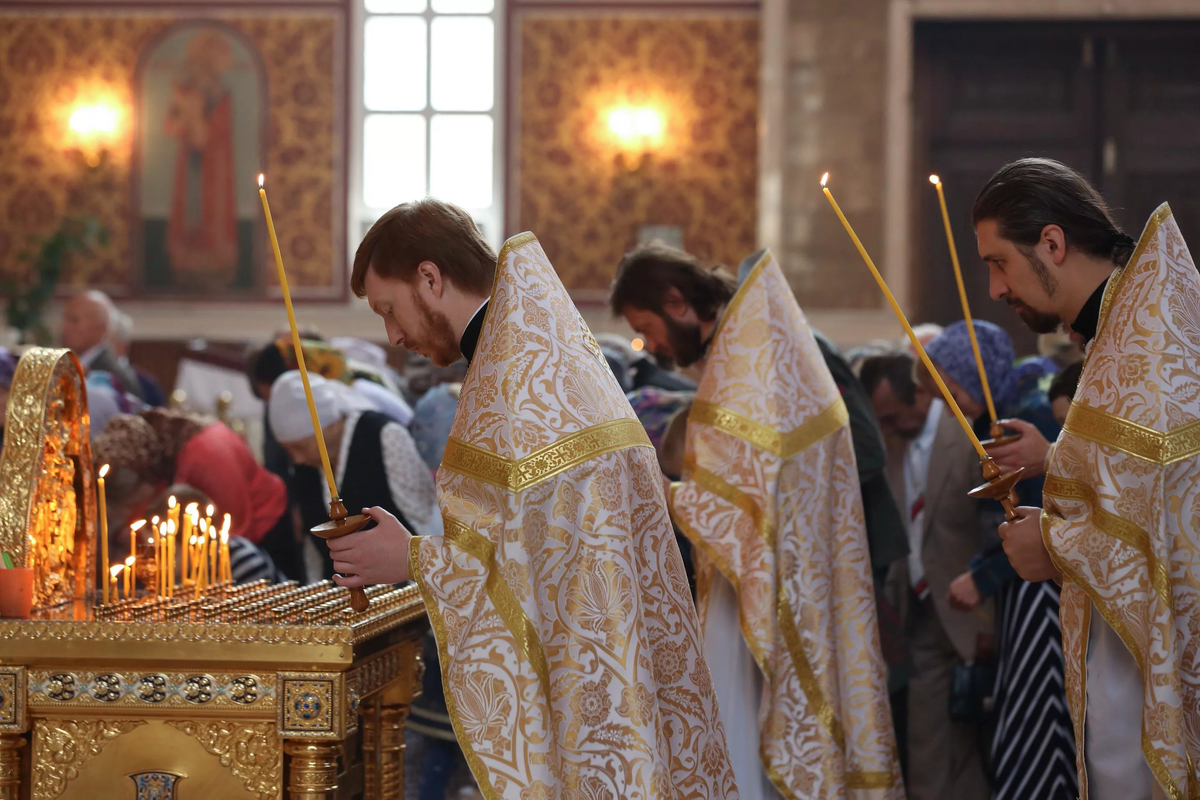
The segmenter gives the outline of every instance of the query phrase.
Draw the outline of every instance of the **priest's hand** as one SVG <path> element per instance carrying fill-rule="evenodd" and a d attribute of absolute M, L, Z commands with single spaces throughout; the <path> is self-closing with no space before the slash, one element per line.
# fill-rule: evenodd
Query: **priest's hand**
<path fill-rule="evenodd" d="M 969 611 L 981 603 L 981 597 L 971 572 L 967 571 L 960 575 L 949 586 L 949 600 L 952 608 L 959 611 Z"/>
<path fill-rule="evenodd" d="M 409 545 L 412 535 L 393 515 L 378 506 L 362 511 L 376 523 L 375 527 L 332 539 L 327 542 L 337 574 L 333 579 L 338 585 L 353 588 L 371 585 L 399 583 L 409 580 Z"/>
<path fill-rule="evenodd" d="M 999 535 L 1003 542 L 1004 550 L 1012 566 L 1023 580 L 1037 582 L 1053 579 L 1060 580 L 1061 576 L 1047 552 L 1041 533 L 1041 509 L 1033 507 L 1018 507 L 1017 512 L 1019 519 L 1014 522 L 1006 522 L 999 526 Z"/>
<path fill-rule="evenodd" d="M 1005 473 L 1021 468 L 1026 469 L 1023 478 L 1027 479 L 1043 475 L 1045 471 L 1045 461 L 1049 450 L 1050 444 L 1041 433 L 1036 426 L 1022 419 L 1000 420 L 1001 425 L 1006 429 L 1019 433 L 1021 437 L 1017 441 L 997 447 L 989 448 L 988 453 Z"/>

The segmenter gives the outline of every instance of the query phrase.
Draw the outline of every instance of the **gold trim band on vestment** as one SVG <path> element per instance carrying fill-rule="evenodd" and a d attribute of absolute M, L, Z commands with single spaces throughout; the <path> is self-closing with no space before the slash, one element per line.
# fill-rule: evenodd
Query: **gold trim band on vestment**
<path fill-rule="evenodd" d="M 462 726 L 451 686 L 447 678 L 447 669 L 451 662 L 448 645 L 448 632 L 436 599 L 432 595 L 420 566 L 420 546 L 425 537 L 413 536 L 410 541 L 410 574 L 421 592 L 435 637 L 435 642 L 438 649 L 444 698 L 451 723 L 466 760 L 485 800 L 502 800 L 490 779 L 490 772 L 475 752 L 470 740 Z"/>
<path fill-rule="evenodd" d="M 776 529 L 773 523 L 766 518 L 758 502 L 745 492 L 729 484 L 714 473 L 695 464 L 694 456 L 690 455 L 685 459 L 684 472 L 689 480 L 741 510 L 749 516 L 765 542 L 773 551 L 776 544 Z"/>
<path fill-rule="evenodd" d="M 1064 425 L 1065 431 L 1102 446 L 1111 447 L 1128 455 L 1163 466 L 1200 455 L 1200 420 L 1194 421 L 1167 432 L 1161 432 L 1078 401 L 1073 400 Z"/>
<path fill-rule="evenodd" d="M 1145 662 L 1142 651 L 1118 613 L 1111 609 L 1097 591 L 1067 559 L 1062 557 L 1054 547 L 1050 533 L 1052 516 L 1043 510 L 1040 521 L 1041 535 L 1051 560 L 1066 580 L 1076 585 L 1088 598 L 1104 620 L 1119 636 L 1130 654 L 1135 658 L 1144 685 L 1146 672 Z M 1184 800 L 1184 795 L 1175 782 L 1160 755 L 1149 738 L 1143 718 L 1141 726 L 1141 748 L 1147 764 L 1171 800 Z M 1083 681 L 1083 695 L 1080 699 L 1081 705 L 1086 706 L 1086 657 L 1079 666 Z"/>
<path fill-rule="evenodd" d="M 653 447 L 641 423 L 635 419 L 618 419 L 590 427 L 567 436 L 520 459 L 510 459 L 454 438 L 448 440 L 441 467 L 515 493 L 519 493 L 586 461 L 605 454 L 632 447 Z"/>
<path fill-rule="evenodd" d="M 1092 487 L 1082 482 L 1057 476 L 1051 474 L 1046 477 L 1043 489 L 1043 494 L 1057 500 L 1076 501 L 1084 503 L 1092 513 L 1093 522 L 1097 530 L 1126 544 L 1138 551 L 1147 561 L 1152 586 L 1162 601 L 1168 608 L 1172 608 L 1170 576 L 1167 567 L 1156 557 L 1149 534 L 1138 525 L 1103 508 L 1095 491 Z"/>
<path fill-rule="evenodd" d="M 1125 277 L 1133 273 L 1152 240 L 1158 233 L 1159 229 L 1173 214 L 1168 203 L 1162 203 L 1153 213 L 1148 220 L 1129 259 L 1123 267 L 1117 270 L 1109 280 L 1104 292 L 1096 329 L 1098 333 L 1103 330 L 1114 298 Z"/>
<path fill-rule="evenodd" d="M 848 760 L 844 730 L 836 713 L 820 686 L 811 662 L 804 650 L 802 638 L 795 624 L 795 615 L 781 585 L 776 586 L 776 621 L 801 687 L 821 724 L 844 759 Z M 680 515 L 672 513 L 673 519 L 682 532 L 711 560 L 731 584 L 739 597 L 739 618 L 744 638 L 769 684 L 774 681 L 773 672 L 755 637 L 751 636 L 742 611 L 740 583 L 735 572 L 716 552 L 712 545 L 697 534 Z M 695 468 L 690 479 L 748 515 L 755 522 L 763 536 L 774 544 L 774 529 L 754 499 L 703 468 Z M 846 788 L 870 789 L 891 787 L 897 783 L 896 776 L 890 772 L 846 770 L 845 775 Z M 760 752 L 760 757 L 771 781 L 788 797 L 794 797 L 775 768 L 768 763 L 764 752 Z M 670 507 L 674 509 L 674 497 L 681 484 L 672 484 Z"/>
<path fill-rule="evenodd" d="M 689 414 L 689 422 L 704 424 L 743 440 L 780 458 L 785 459 L 805 450 L 845 426 L 850 419 L 843 398 L 838 397 L 833 403 L 789 432 L 781 433 L 768 426 L 709 401 L 695 400 Z"/>
<path fill-rule="evenodd" d="M 720 555 L 713 546 L 698 533 L 683 516 L 675 510 L 676 503 L 675 496 L 684 484 L 677 482 L 671 484 L 668 500 L 668 510 L 674 523 L 691 543 L 701 551 L 704 555 L 729 582 L 738 598 L 738 608 L 739 622 L 744 639 L 756 662 L 769 683 L 773 678 L 773 673 L 762 645 L 753 634 L 752 629 L 744 615 L 744 607 L 740 599 L 743 593 L 737 573 Z"/>
<path fill-rule="evenodd" d="M 495 558 L 495 545 L 479 533 L 446 515 L 442 515 L 445 540 L 480 561 L 487 571 L 485 589 L 503 622 L 513 637 L 521 654 L 534 670 L 538 677 L 546 696 L 547 703 L 551 703 L 549 667 L 536 628 L 505 581 Z"/>
<path fill-rule="evenodd" d="M 716 341 L 723 329 L 726 321 L 734 317 L 737 310 L 748 295 L 751 286 L 755 284 L 767 265 L 773 262 L 773 256 L 768 248 L 755 264 L 740 285 L 723 312 L 721 318 L 711 336 L 709 341 Z"/>

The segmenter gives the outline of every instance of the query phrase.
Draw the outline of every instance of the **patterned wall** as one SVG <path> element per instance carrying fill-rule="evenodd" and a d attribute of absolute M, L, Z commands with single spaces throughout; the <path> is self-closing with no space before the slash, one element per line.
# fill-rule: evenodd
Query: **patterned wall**
<path fill-rule="evenodd" d="M 136 281 L 130 222 L 137 213 L 131 177 L 134 142 L 133 118 L 138 57 L 145 47 L 182 18 L 173 13 L 139 13 L 94 15 L 65 11 L 53 14 L 0 13 L 0 167 L 0 268 L 11 273 L 27 269 L 17 256 L 57 227 L 66 213 L 85 210 L 97 216 L 110 233 L 109 243 L 90 258 L 73 264 L 63 282 L 110 287 L 116 295 L 134 292 Z M 271 203 L 292 284 L 342 290 L 344 222 L 341 176 L 334 171 L 343 158 L 344 143 L 335 127 L 343 94 L 341 38 L 344 32 L 340 11 L 296 13 L 242 12 L 203 17 L 228 23 L 247 37 L 263 57 L 267 79 L 266 159 Z M 121 110 L 118 131 L 108 163 L 87 177 L 67 122 L 74 107 L 100 100 Z M 256 245 L 263 267 L 268 250 Z"/>
<path fill-rule="evenodd" d="M 516 16 L 510 84 L 515 87 L 518 136 L 510 145 L 509 231 L 533 230 L 576 299 L 604 296 L 620 256 L 634 245 L 641 225 L 680 226 L 686 248 L 703 259 L 734 266 L 756 247 L 759 54 L 759 22 L 756 14 L 621 16 L 564 15 L 530 10 Z M 607 126 L 609 110 L 623 104 L 661 109 L 665 122 L 662 148 L 637 169 L 639 158 L 625 156 Z"/>

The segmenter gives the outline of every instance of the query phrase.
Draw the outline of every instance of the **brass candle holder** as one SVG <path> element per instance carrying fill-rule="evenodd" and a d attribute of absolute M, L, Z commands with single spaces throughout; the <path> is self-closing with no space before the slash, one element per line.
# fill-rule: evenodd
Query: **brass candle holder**
<path fill-rule="evenodd" d="M 314 527 L 310 531 L 313 535 L 326 540 L 338 538 L 359 531 L 371 521 L 370 517 L 361 514 L 349 515 L 341 499 L 335 497 L 330 504 L 330 521 Z M 351 608 L 358 612 L 366 611 L 369 606 L 369 600 L 363 588 L 359 587 L 350 589 L 350 602 Z"/>

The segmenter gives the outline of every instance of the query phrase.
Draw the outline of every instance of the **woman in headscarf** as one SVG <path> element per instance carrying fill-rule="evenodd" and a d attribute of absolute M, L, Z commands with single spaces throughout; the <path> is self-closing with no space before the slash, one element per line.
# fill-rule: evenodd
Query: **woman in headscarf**
<path fill-rule="evenodd" d="M 419 534 L 442 533 L 432 478 L 406 428 L 373 408 L 347 385 L 310 373 L 310 385 L 339 492 L 347 510 L 356 514 L 363 508 L 380 506 L 398 518 L 409 530 Z M 274 435 L 298 466 L 321 467 L 319 452 L 300 373 L 292 370 L 281 375 L 272 386 L 268 408 L 269 423 Z M 319 471 L 306 470 L 317 478 L 316 484 L 299 491 L 302 518 L 307 528 L 328 520 L 329 489 Z M 310 579 L 329 578 L 333 573 L 333 563 L 326 547 L 314 545 L 311 537 L 305 537 L 305 559 Z"/>
<path fill-rule="evenodd" d="M 152 496 L 172 484 L 183 484 L 193 487 L 208 497 L 221 513 L 231 514 L 231 533 L 255 543 L 263 542 L 275 528 L 291 528 L 286 512 L 286 490 L 281 480 L 258 464 L 246 443 L 234 432 L 222 423 L 184 411 L 154 408 L 135 415 L 119 415 L 112 418 L 95 440 L 92 453 L 97 463 L 127 469 L 136 475 L 140 484 Z"/>
<path fill-rule="evenodd" d="M 341 349 L 320 341 L 302 340 L 301 347 L 309 373 L 348 385 L 374 410 L 405 426 L 412 420 L 413 412 L 402 396 L 398 386 L 388 370 L 351 359 Z M 268 400 L 273 383 L 286 372 L 299 369 L 291 337 L 278 339 L 251 355 L 248 370 L 254 392 L 260 399 Z"/>
<path fill-rule="evenodd" d="M 1075 755 L 1072 729 L 1064 692 L 1064 669 L 1059 618 L 1059 587 L 1052 581 L 1029 583 L 1021 580 L 1010 566 L 999 542 L 995 542 L 972 560 L 969 571 L 955 579 L 950 588 L 951 606 L 968 611 L 987 597 L 997 596 L 999 664 L 995 688 L 996 729 L 992 749 L 994 800 L 1013 800 L 1029 797 L 1070 800 L 1076 796 Z M 1014 350 L 1007 332 L 993 324 L 975 320 L 974 328 L 998 417 L 1023 421 L 1022 430 L 1031 430 L 1053 442 L 1060 428 L 1046 394 L 1038 384 L 1045 371 L 1039 362 L 1014 363 Z M 966 417 L 975 420 L 975 430 L 981 439 L 987 438 L 990 424 L 977 365 L 965 321 L 952 324 L 926 347 L 929 356 Z M 1016 485 L 1020 505 L 1040 506 L 1043 478 L 1039 475 Z M 994 530 L 1003 520 L 1003 509 L 994 501 L 985 501 L 981 511 Z M 919 368 L 920 378 L 932 392 L 937 393 L 927 372 Z"/>

